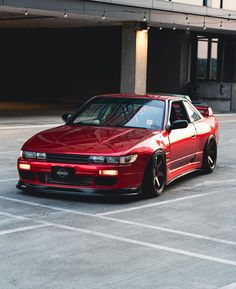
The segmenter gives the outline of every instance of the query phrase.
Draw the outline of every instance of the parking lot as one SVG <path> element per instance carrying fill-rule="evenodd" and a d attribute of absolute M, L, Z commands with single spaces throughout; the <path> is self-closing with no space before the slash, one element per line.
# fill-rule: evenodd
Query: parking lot
<path fill-rule="evenodd" d="M 16 162 L 22 143 L 37 132 L 61 123 L 60 117 L 54 116 L 2 117 L 0 124 L 0 275 L 0 288 L 9 289 L 13 288 L 30 289 L 74 288 L 89 289 L 101 288 L 122 289 L 221 289 L 236 289 L 236 162 L 236 114 L 218 115 L 220 126 L 220 140 L 218 152 L 218 164 L 213 174 L 207 175 L 195 173 L 176 181 L 167 187 L 160 197 L 153 199 L 141 199 L 132 197 L 94 197 L 45 194 L 24 194 L 15 188 L 17 181 Z"/>

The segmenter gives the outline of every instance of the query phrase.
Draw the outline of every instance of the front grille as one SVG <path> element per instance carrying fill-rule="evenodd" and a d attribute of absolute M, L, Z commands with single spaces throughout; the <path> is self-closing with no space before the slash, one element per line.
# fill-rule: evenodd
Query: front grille
<path fill-rule="evenodd" d="M 46 156 L 46 160 L 49 162 L 59 163 L 76 164 L 80 164 L 80 163 L 84 164 L 89 163 L 89 156 L 82 155 L 70 154 L 63 154 L 47 153 Z"/>
<path fill-rule="evenodd" d="M 39 176 L 39 181 L 43 183 L 56 184 L 68 185 L 83 186 L 92 186 L 93 178 L 91 177 L 85 176 L 81 176 L 75 175 L 60 179 L 61 178 L 56 177 L 55 178 L 53 174 L 40 173 Z"/>

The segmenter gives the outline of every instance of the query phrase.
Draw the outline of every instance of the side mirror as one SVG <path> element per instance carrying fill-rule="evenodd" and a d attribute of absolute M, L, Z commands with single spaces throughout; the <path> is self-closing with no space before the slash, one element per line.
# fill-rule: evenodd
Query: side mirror
<path fill-rule="evenodd" d="M 169 131 L 177 129 L 181 129 L 189 127 L 188 126 L 188 122 L 185 120 L 177 120 L 173 122 L 172 125 L 171 125 L 166 128 L 168 132 Z"/>
<path fill-rule="evenodd" d="M 62 116 L 62 120 L 66 123 L 69 119 L 71 116 L 71 114 L 65 113 L 63 113 Z"/>

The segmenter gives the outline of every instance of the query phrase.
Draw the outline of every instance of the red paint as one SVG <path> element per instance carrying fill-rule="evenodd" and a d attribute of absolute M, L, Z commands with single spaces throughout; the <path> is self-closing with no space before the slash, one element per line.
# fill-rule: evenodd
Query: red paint
<path fill-rule="evenodd" d="M 53 163 L 42 160 L 26 160 L 22 158 L 18 158 L 18 163 L 31 164 L 31 172 L 36 173 L 36 180 L 27 180 L 21 177 L 20 180 L 26 184 L 45 185 L 49 187 L 74 188 L 84 188 L 84 186 L 42 183 L 38 178 L 38 173 L 51 173 L 52 167 L 56 166 L 59 167 L 74 168 L 76 176 L 91 176 L 93 179 L 92 184 L 85 187 L 95 189 L 115 189 L 140 188 L 142 184 L 144 173 L 148 163 L 156 150 L 161 149 L 166 156 L 167 174 L 167 183 L 180 176 L 194 170 L 201 168 L 204 147 L 210 135 L 214 135 L 218 143 L 218 123 L 216 119 L 213 115 L 206 118 L 202 116 L 199 120 L 194 123 L 190 123 L 187 128 L 174 130 L 169 132 L 165 129 L 168 123 L 170 106 L 171 101 L 181 99 L 168 96 L 144 95 L 138 95 L 134 94 L 124 95 L 119 94 L 117 95 L 108 95 L 117 98 L 141 98 L 161 100 L 165 102 L 165 113 L 163 130 L 144 129 L 123 127 L 119 128 L 115 127 L 109 127 L 70 125 L 65 125 L 44 131 L 34 136 L 23 145 L 22 150 L 27 151 L 50 153 L 87 155 L 116 156 L 138 154 L 138 159 L 132 164 L 123 165 L 119 164 L 75 164 Z M 94 178 L 99 176 L 99 171 L 108 169 L 118 170 L 117 181 L 115 185 L 109 186 L 100 186 L 94 184 Z"/>

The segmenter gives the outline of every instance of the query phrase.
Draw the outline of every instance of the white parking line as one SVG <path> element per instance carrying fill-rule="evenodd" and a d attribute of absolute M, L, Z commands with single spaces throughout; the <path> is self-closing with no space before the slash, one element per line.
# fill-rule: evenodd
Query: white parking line
<path fill-rule="evenodd" d="M 12 154 L 7 154 L 3 155 L 5 154 L 0 154 L 0 158 L 3 159 L 5 158 L 10 159 L 10 158 L 13 159 L 13 157 L 16 161 L 19 155 L 19 153 L 17 154 L 10 153 Z"/>
<path fill-rule="evenodd" d="M 49 223 L 59 228 L 61 228 L 67 230 L 74 231 L 91 235 L 105 238 L 123 242 L 136 245 L 150 248 L 177 254 L 196 258 L 219 263 L 234 266 L 236 266 L 236 262 L 226 259 L 219 258 L 203 254 L 196 253 L 189 251 L 182 250 L 170 247 L 160 245 L 147 242 L 140 241 L 124 237 L 108 234 L 86 229 L 64 225 L 59 224 L 55 223 Z"/>
<path fill-rule="evenodd" d="M 173 189 L 176 190 L 182 189 L 187 190 L 191 190 L 198 187 L 209 186 L 214 185 L 218 185 L 223 183 L 224 184 L 231 184 L 236 182 L 236 179 L 234 179 L 230 178 L 232 179 L 215 180 L 209 180 L 194 184 L 193 184 L 190 186 L 179 186 Z M 217 166 L 219 169 L 220 167 L 225 168 L 224 166 L 220 165 Z M 231 168 L 233 168 L 232 165 Z"/>
<path fill-rule="evenodd" d="M 10 178 L 12 179 L 8 179 L 0 180 L 0 183 L 4 182 L 15 181 L 20 179 L 18 178 Z"/>
<path fill-rule="evenodd" d="M 158 206 L 164 205 L 166 204 L 178 202 L 191 199 L 208 196 L 211 195 L 221 193 L 218 191 L 216 192 L 206 193 L 193 195 L 184 197 L 176 198 L 170 200 L 155 202 L 156 203 L 151 203 L 139 206 L 131 207 L 125 209 L 115 210 L 103 213 L 93 214 L 86 213 L 77 211 L 75 210 L 67 209 L 55 206 L 46 205 L 39 203 L 28 201 L 26 201 L 14 198 L 2 196 L 0 196 L 0 200 L 1 199 L 18 203 L 20 203 L 33 206 L 38 207 L 46 208 L 55 210 L 60 211 L 81 215 L 93 217 L 96 216 L 96 217 L 105 216 L 122 212 L 127 212 L 140 209 Z"/>
<path fill-rule="evenodd" d="M 232 283 L 218 289 L 236 289 L 236 282 Z"/>
<path fill-rule="evenodd" d="M 157 226 L 144 224 L 136 222 L 124 220 L 122 219 L 113 218 L 104 216 L 100 216 L 99 218 L 116 222 L 125 224 L 132 225 L 149 229 L 151 229 L 166 232 L 174 234 L 186 236 L 198 239 L 206 240 L 215 242 L 225 244 L 236 246 L 236 242 L 230 241 L 223 239 L 206 236 L 198 234 L 191 233 L 184 231 L 180 230 L 176 230 L 168 228 Z"/>
<path fill-rule="evenodd" d="M 148 208 L 153 207 L 160 206 L 172 203 L 174 203 L 197 198 L 204 197 L 217 194 L 222 193 L 222 191 L 214 191 L 216 192 L 205 193 L 192 195 L 190 196 L 176 198 L 169 200 L 156 202 L 138 206 L 131 207 L 123 209 L 110 211 L 96 214 L 96 216 L 105 216 L 113 214 L 123 213 L 124 212 L 128 212 L 136 210 Z"/>
<path fill-rule="evenodd" d="M 216 118 L 217 117 L 219 116 L 230 117 L 235 116 L 236 118 L 236 114 L 234 113 L 215 113 Z"/>
<path fill-rule="evenodd" d="M 233 119 L 229 120 L 221 120 L 220 119 L 219 124 L 224 123 L 231 123 L 236 121 L 236 119 Z"/>
<path fill-rule="evenodd" d="M 12 229 L 0 231 L 0 236 L 5 235 L 11 234 L 14 233 L 22 232 L 31 230 L 41 228 L 51 226 L 48 224 L 39 224 L 41 225 L 36 225 L 28 226 Z"/>
<path fill-rule="evenodd" d="M 19 129 L 23 129 L 38 128 L 47 128 L 54 127 L 62 125 L 62 123 L 58 124 L 53 124 L 37 125 L 31 125 L 15 126 L 4 126 L 0 127 L 0 130 L 7 130 L 14 129 L 12 130 Z"/>
<path fill-rule="evenodd" d="M 18 152 L 16 151 L 3 151 L 1 152 L 0 153 L 0 154 L 4 154 L 13 153 L 19 153 L 19 150 Z"/>
<path fill-rule="evenodd" d="M 59 211 L 85 216 L 107 220 L 119 223 L 127 224 L 151 229 L 156 230 L 162 231 L 174 234 L 186 236 L 198 239 L 206 240 L 219 243 L 231 245 L 236 246 L 236 242 L 227 240 L 226 239 L 216 238 L 198 234 L 196 234 L 184 231 L 167 228 L 159 226 L 156 226 L 139 223 L 126 220 L 108 217 L 94 214 L 85 213 L 70 209 L 66 209 L 59 207 L 44 205 L 39 203 L 21 200 L 2 196 L 0 196 L 0 199 L 6 200 L 33 206 L 52 209 L 53 210 Z M 0 215 L 5 215 L 11 217 L 16 217 L 16 215 L 10 214 L 4 212 L 0 212 Z M 26 217 L 20 216 L 19 218 L 27 219 Z"/>
<path fill-rule="evenodd" d="M 215 262 L 228 265 L 236 266 L 236 262 L 231 260 L 220 258 L 215 257 L 208 255 L 193 252 L 174 248 L 160 245 L 152 243 L 140 241 L 124 237 L 121 237 L 116 235 L 103 233 L 91 230 L 75 227 L 57 223 L 52 222 L 40 221 L 36 221 L 42 224 L 14 229 L 10 230 L 0 231 L 0 235 L 3 235 L 13 233 L 30 230 L 43 227 L 52 226 L 63 229 L 91 235 L 105 238 L 123 242 L 154 249 L 168 252 L 195 258 L 202 259 L 209 261 Z M 18 218 L 22 218 L 22 216 L 10 215 L 13 217 Z M 30 218 L 23 217 L 30 220 Z M 4 214 L 6 213 L 0 212 Z"/>
<path fill-rule="evenodd" d="M 5 212 L 0 211 L 0 215 L 6 216 L 12 218 L 23 220 L 28 220 L 29 218 L 22 216 L 17 215 Z"/>
<path fill-rule="evenodd" d="M 8 197 L 0 196 L 0 200 L 1 199 L 18 203 L 29 205 L 41 208 L 45 208 L 54 210 L 59 211 L 70 213 L 86 216 L 94 216 L 93 214 L 85 213 L 69 209 L 47 205 L 46 205 L 39 203 L 29 201 L 25 201 L 18 199 Z"/>

